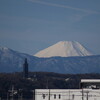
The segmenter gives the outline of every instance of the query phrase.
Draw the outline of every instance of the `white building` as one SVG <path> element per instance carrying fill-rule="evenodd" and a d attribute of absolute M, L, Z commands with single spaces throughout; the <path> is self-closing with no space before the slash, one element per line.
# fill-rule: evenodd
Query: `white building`
<path fill-rule="evenodd" d="M 35 100 L 100 100 L 100 89 L 96 90 L 90 89 L 36 89 L 35 92 Z"/>
<path fill-rule="evenodd" d="M 97 89 L 96 86 L 99 86 L 100 82 L 100 80 L 90 80 L 92 81 L 88 80 L 81 80 L 81 87 L 83 89 L 35 89 L 35 100 L 100 100 L 100 89 Z M 86 85 L 91 86 L 95 85 L 94 86 L 95 89 L 91 88 L 86 88 L 87 86 Z M 83 87 L 82 86 L 85 86 L 85 88 Z M 86 83 L 89 82 L 88 84 Z M 84 82 L 84 85 L 83 84 Z"/>
<path fill-rule="evenodd" d="M 80 88 L 84 88 L 93 89 L 100 89 L 100 79 L 82 79 L 80 84 Z"/>

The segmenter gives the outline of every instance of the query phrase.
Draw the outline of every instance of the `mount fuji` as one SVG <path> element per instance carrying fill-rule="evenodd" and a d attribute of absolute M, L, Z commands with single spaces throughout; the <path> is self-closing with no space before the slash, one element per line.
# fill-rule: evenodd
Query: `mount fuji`
<path fill-rule="evenodd" d="M 41 57 L 45 57 L 43 58 L 49 57 L 53 57 L 57 56 L 64 57 L 79 56 L 87 56 L 94 55 L 83 46 L 78 42 L 74 41 L 61 41 L 57 43 L 41 51 L 40 51 L 33 56 Z"/>

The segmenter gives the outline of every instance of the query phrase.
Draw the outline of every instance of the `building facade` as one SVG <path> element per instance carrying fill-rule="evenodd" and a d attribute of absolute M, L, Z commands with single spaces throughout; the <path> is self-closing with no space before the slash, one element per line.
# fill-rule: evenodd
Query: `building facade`
<path fill-rule="evenodd" d="M 35 100 L 100 100 L 100 87 L 99 89 L 100 84 L 100 80 L 90 80 L 84 79 L 86 80 L 81 80 L 80 87 L 80 89 L 35 89 Z"/>
<path fill-rule="evenodd" d="M 96 90 L 97 89 L 92 90 L 94 89 L 36 89 L 35 92 L 35 100 L 100 100 L 100 89 Z"/>

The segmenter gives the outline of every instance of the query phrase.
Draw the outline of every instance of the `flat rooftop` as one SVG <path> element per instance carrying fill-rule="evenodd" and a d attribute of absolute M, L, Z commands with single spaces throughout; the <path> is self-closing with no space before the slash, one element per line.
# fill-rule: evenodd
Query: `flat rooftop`
<path fill-rule="evenodd" d="M 81 83 L 90 83 L 95 82 L 96 83 L 100 83 L 100 79 L 81 79 Z"/>

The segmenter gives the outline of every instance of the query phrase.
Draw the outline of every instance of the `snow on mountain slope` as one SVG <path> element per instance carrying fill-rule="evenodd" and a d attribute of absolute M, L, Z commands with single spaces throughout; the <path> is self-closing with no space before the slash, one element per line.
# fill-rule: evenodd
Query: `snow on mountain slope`
<path fill-rule="evenodd" d="M 70 41 L 61 41 L 57 43 L 39 52 L 34 55 L 34 56 L 41 57 L 50 57 L 59 56 L 63 57 L 76 56 L 88 56 L 93 54 L 91 53 L 83 47 L 80 43 L 73 41 L 74 42 Z"/>

